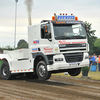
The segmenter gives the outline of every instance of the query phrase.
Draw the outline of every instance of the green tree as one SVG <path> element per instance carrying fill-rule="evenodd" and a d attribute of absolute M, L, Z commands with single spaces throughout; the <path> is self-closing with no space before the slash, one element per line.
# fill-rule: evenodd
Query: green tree
<path fill-rule="evenodd" d="M 26 48 L 28 48 L 28 44 L 24 39 L 20 39 L 22 40 L 19 40 L 17 45 L 17 49 Z"/>
<path fill-rule="evenodd" d="M 1 50 L 13 50 L 15 49 L 10 46 L 5 46 L 7 47 L 0 47 Z"/>
<path fill-rule="evenodd" d="M 85 26 L 87 27 L 88 31 L 87 30 L 88 36 L 88 40 L 90 49 L 89 54 L 91 55 L 97 52 L 94 52 L 94 44 L 97 38 L 95 35 L 96 30 L 92 30 L 92 24 L 87 22 L 85 22 Z"/>
<path fill-rule="evenodd" d="M 100 38 L 99 38 L 95 41 L 94 46 L 94 52 L 97 54 L 95 55 L 100 55 Z"/>

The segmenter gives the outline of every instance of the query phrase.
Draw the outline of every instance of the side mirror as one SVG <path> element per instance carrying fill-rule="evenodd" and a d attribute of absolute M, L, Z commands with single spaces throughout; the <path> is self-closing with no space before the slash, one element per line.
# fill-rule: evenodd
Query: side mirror
<path fill-rule="evenodd" d="M 48 33 L 48 27 L 46 26 L 44 26 L 44 32 L 45 34 Z"/>
<path fill-rule="evenodd" d="M 47 33 L 45 33 L 45 38 L 49 39 L 49 34 Z"/>
<path fill-rule="evenodd" d="M 86 27 L 86 31 L 88 34 L 89 30 L 89 29 L 90 28 Z"/>
<path fill-rule="evenodd" d="M 48 26 L 44 26 L 44 37 L 48 39 L 49 41 L 53 41 L 51 39 L 51 34 L 48 30 Z"/>
<path fill-rule="evenodd" d="M 88 26 L 85 26 L 86 32 L 87 34 L 89 31 L 89 30 Z"/>
<path fill-rule="evenodd" d="M 51 37 L 51 33 L 47 32 L 49 33 L 45 33 L 45 38 L 46 38 L 51 42 L 52 41 Z"/>

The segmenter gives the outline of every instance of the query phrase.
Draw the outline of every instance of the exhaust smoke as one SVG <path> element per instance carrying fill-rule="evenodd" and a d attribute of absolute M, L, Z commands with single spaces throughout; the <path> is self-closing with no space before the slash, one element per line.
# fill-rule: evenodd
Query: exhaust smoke
<path fill-rule="evenodd" d="M 28 15 L 29 25 L 31 25 L 31 16 L 33 4 L 33 0 L 25 0 L 25 2 L 24 2 L 27 7 Z"/>

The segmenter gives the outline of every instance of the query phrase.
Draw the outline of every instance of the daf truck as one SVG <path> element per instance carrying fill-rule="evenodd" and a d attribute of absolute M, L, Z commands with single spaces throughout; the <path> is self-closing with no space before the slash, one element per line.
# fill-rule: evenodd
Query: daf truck
<path fill-rule="evenodd" d="M 1 78 L 6 79 L 10 79 L 15 75 L 19 74 L 24 74 L 28 77 L 36 77 L 40 79 L 41 80 L 46 80 L 50 78 L 52 73 L 68 72 L 68 74 L 72 76 L 76 76 L 80 74 L 82 66 L 83 67 L 85 67 L 89 65 L 89 56 L 88 54 L 89 50 L 89 46 L 87 36 L 87 29 L 83 21 L 78 20 L 78 17 L 76 17 L 72 14 L 70 15 L 64 14 L 56 15 L 56 13 L 55 13 L 51 20 L 42 20 L 39 24 L 33 25 L 29 25 L 28 28 L 28 40 L 29 48 L 27 49 L 21 49 L 10 51 L 7 50 L 2 53 L 4 54 L 0 54 L 0 60 L 3 60 L 0 71 L 1 75 Z"/>

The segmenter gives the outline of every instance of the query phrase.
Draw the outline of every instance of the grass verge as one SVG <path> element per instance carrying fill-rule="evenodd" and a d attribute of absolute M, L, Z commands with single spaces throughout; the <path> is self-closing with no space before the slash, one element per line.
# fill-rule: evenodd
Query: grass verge
<path fill-rule="evenodd" d="M 100 80 L 100 72 L 99 71 L 93 72 L 89 71 L 88 76 L 89 77 L 91 77 L 91 79 L 96 80 Z M 65 73 L 61 73 L 53 74 L 54 75 L 60 76 L 69 77 L 81 78 L 82 74 L 82 72 L 77 76 L 75 76 L 65 75 Z"/>

